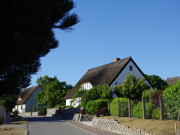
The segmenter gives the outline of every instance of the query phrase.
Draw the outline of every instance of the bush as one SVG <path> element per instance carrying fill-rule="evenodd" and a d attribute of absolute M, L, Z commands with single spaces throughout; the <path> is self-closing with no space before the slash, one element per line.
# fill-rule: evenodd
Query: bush
<path fill-rule="evenodd" d="M 142 102 L 138 102 L 138 104 L 135 104 L 133 108 L 132 109 L 132 113 L 133 117 L 135 117 L 142 118 L 143 116 Z M 148 102 L 146 103 L 145 104 L 146 118 L 152 118 L 152 113 L 154 105 L 150 102 Z"/>
<path fill-rule="evenodd" d="M 41 106 L 40 111 L 42 114 L 46 114 L 47 112 L 47 108 L 43 107 L 42 108 Z"/>
<path fill-rule="evenodd" d="M 108 107 L 102 107 L 101 109 L 96 111 L 95 115 L 98 117 L 101 115 L 106 116 L 110 115 L 109 114 L 109 112 L 107 108 Z"/>
<path fill-rule="evenodd" d="M 88 114 L 94 115 L 97 110 L 99 110 L 104 107 L 107 107 L 107 100 L 92 100 L 88 102 L 87 103 L 85 106 L 85 112 Z"/>
<path fill-rule="evenodd" d="M 117 110 L 118 106 L 118 99 L 120 102 L 120 116 L 125 116 L 123 117 L 128 116 L 128 99 L 126 98 L 116 98 L 113 100 L 112 101 L 110 104 L 110 114 L 114 116 L 117 116 L 118 114 L 118 108 Z"/>
<path fill-rule="evenodd" d="M 73 108 L 75 107 L 71 105 L 67 105 L 69 106 L 66 106 L 66 108 Z"/>
<path fill-rule="evenodd" d="M 160 119 L 160 108 L 159 107 L 155 109 L 154 109 L 152 113 L 152 118 L 155 119 Z"/>
<path fill-rule="evenodd" d="M 129 74 L 126 76 L 126 80 L 120 85 L 115 86 L 114 88 L 114 92 L 118 97 L 129 98 L 134 100 L 141 99 L 142 95 L 142 93 L 143 91 L 148 89 L 150 88 L 146 82 L 145 84 L 145 79 L 136 78 L 136 76 L 135 75 L 131 75 Z"/>
<path fill-rule="evenodd" d="M 180 80 L 174 85 L 172 85 L 167 88 L 166 89 L 163 93 L 163 97 L 164 105 L 166 109 L 169 114 L 169 117 L 172 119 L 176 119 L 178 118 L 178 114 L 180 107 Z"/>
<path fill-rule="evenodd" d="M 162 91 L 155 89 L 153 90 L 147 90 L 143 92 L 142 97 L 146 99 L 150 99 L 152 104 L 153 104 L 155 108 L 159 107 L 159 98 L 162 94 Z"/>
<path fill-rule="evenodd" d="M 86 105 L 88 101 L 95 100 L 99 100 L 112 99 L 112 97 L 113 93 L 111 87 L 110 89 L 108 85 L 99 85 L 97 86 L 96 86 L 87 91 L 88 90 L 80 89 L 82 90 L 77 90 L 74 95 L 73 98 L 74 99 L 78 98 L 76 97 L 81 97 L 81 106 L 84 107 L 86 106 L 84 105 Z"/>

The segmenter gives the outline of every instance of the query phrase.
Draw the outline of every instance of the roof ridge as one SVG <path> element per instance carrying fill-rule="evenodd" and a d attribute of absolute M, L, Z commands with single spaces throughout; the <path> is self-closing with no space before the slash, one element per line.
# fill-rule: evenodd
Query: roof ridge
<path fill-rule="evenodd" d="M 94 68 L 88 69 L 87 73 L 88 72 L 90 71 L 91 73 L 91 70 L 97 69 L 110 65 L 118 62 L 119 64 L 120 60 L 122 63 L 123 60 L 130 59 L 132 57 L 128 57 L 121 59 L 115 62 L 111 62 L 100 66 L 98 66 Z"/>

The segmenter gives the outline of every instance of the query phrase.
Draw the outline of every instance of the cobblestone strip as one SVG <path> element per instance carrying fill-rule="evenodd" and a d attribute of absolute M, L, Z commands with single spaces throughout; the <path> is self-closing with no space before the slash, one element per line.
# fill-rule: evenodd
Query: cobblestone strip
<path fill-rule="evenodd" d="M 68 122 L 78 127 L 93 133 L 97 135 L 122 135 L 124 134 L 120 134 L 112 132 L 106 131 L 101 129 L 86 125 L 76 121 L 70 120 L 65 122 Z"/>

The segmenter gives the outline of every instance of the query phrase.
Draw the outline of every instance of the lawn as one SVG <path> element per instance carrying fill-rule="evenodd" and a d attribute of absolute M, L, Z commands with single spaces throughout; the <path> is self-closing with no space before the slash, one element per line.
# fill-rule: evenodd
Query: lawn
<path fill-rule="evenodd" d="M 22 118 L 18 121 L 10 123 L 12 124 L 5 125 L 1 125 L 0 128 L 0 135 L 26 135 L 27 129 L 26 131 L 26 127 L 27 121 L 24 119 Z"/>
<path fill-rule="evenodd" d="M 171 120 L 166 120 L 160 121 L 162 120 L 144 119 L 146 120 L 142 119 L 135 118 L 121 117 L 105 116 L 100 118 L 103 118 L 114 119 L 118 121 L 120 124 L 134 128 L 139 128 L 145 130 L 145 131 L 153 133 L 157 135 L 175 135 L 175 124 L 176 122 L 178 127 L 180 130 L 180 122 L 175 121 Z"/>

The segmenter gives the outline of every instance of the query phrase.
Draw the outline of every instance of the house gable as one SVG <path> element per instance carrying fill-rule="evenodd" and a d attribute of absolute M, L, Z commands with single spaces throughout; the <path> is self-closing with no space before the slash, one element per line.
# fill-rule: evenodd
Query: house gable
<path fill-rule="evenodd" d="M 145 83 L 146 83 L 151 87 L 149 88 L 153 88 L 151 84 L 147 79 L 144 74 L 133 60 L 134 59 L 130 59 L 129 61 L 119 73 L 112 81 L 109 86 L 109 87 L 113 89 L 113 87 L 117 84 L 119 85 L 123 83 L 123 81 L 127 80 L 126 79 L 126 75 L 127 77 L 128 73 L 131 75 L 135 75 L 136 77 L 141 79 L 145 79 Z"/>
<path fill-rule="evenodd" d="M 126 75 L 127 77 L 128 73 L 131 75 L 135 75 L 136 77 L 141 79 L 145 79 L 145 83 L 146 83 L 152 88 L 151 84 L 146 79 L 143 73 L 141 73 L 143 72 L 139 70 L 132 60 L 130 60 L 121 72 L 113 81 L 110 85 L 110 88 L 114 89 L 113 88 L 116 84 L 119 85 L 123 83 L 123 81 L 127 80 L 126 79 Z M 131 69 L 132 67 L 132 71 Z"/>

